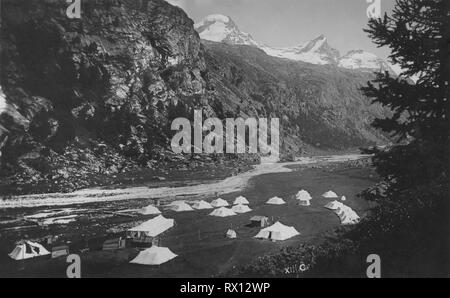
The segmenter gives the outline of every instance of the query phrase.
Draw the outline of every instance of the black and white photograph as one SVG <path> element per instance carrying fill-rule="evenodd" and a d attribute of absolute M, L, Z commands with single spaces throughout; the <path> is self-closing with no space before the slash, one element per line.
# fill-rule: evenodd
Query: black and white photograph
<path fill-rule="evenodd" d="M 450 278 L 450 0 L 0 0 L 0 278 L 131 278 L 191 280 L 169 288 L 180 294 L 268 293 L 275 290 L 275 281 L 311 278 Z"/>

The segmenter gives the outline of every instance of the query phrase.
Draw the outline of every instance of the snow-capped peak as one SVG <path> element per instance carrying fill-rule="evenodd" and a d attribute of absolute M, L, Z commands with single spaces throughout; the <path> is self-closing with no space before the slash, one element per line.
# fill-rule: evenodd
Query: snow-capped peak
<path fill-rule="evenodd" d="M 320 35 L 320 36 L 310 41 L 298 46 L 292 47 L 280 48 L 276 48 L 268 46 L 261 47 L 267 54 L 275 57 L 284 58 L 292 60 L 308 62 L 314 64 L 336 64 L 341 54 L 335 49 L 329 46 L 327 39 L 324 35 Z"/>
<path fill-rule="evenodd" d="M 228 23 L 230 20 L 231 19 L 227 16 L 226 16 L 219 14 L 214 14 L 207 16 L 205 19 L 205 21 L 210 22 L 217 22 Z"/>
<path fill-rule="evenodd" d="M 199 34 L 202 39 L 217 42 L 222 42 L 239 45 L 259 46 L 257 42 L 253 38 L 250 34 L 241 31 L 235 23 L 230 17 L 218 14 L 214 14 L 208 16 L 200 22 L 195 24 L 195 29 Z"/>
<path fill-rule="evenodd" d="M 394 74 L 395 73 L 388 63 L 374 54 L 363 50 L 352 50 L 345 55 L 339 59 L 339 63 L 338 66 L 349 69 L 355 69 L 371 71 L 377 70 L 384 71 L 388 71 Z"/>
<path fill-rule="evenodd" d="M 324 35 L 320 35 L 320 36 L 312 40 L 303 46 L 303 51 L 307 52 L 320 50 L 318 49 L 322 48 L 320 47 L 327 46 L 327 39 Z"/>

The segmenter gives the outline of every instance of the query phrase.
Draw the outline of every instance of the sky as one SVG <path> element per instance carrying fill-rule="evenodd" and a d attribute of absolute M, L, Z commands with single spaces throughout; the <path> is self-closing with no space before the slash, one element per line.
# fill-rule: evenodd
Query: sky
<path fill-rule="evenodd" d="M 373 53 L 385 59 L 389 54 L 389 49 L 383 48 L 379 49 L 374 45 L 362 29 L 367 27 L 368 19 L 366 11 L 370 3 L 378 0 L 168 0 L 168 1 L 183 8 L 192 20 L 196 22 L 211 14 L 222 14 L 231 17 L 242 31 L 249 33 L 260 43 L 276 47 L 287 47 L 302 44 L 317 37 L 322 34 L 327 37 L 330 45 L 338 50 L 343 54 L 351 50 L 362 49 Z M 382 13 L 391 11 L 396 0 L 380 0 Z"/>

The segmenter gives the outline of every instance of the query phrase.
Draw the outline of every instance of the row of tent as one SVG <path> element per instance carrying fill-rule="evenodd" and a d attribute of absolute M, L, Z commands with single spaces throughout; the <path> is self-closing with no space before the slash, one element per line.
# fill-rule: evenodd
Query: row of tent
<path fill-rule="evenodd" d="M 198 210 L 204 210 L 231 206 L 228 202 L 220 198 L 218 198 L 209 203 L 205 201 L 195 201 L 191 206 L 184 201 L 174 201 L 168 205 L 168 209 L 177 212 L 184 212 Z M 237 206 L 230 209 L 235 213 L 244 213 L 249 212 L 252 210 L 243 206 L 251 204 L 244 196 L 239 196 L 234 200 L 233 205 Z M 312 196 L 305 190 L 300 190 L 295 197 L 301 206 L 310 206 L 311 204 Z M 151 205 L 141 209 L 140 213 L 144 215 L 157 215 L 162 213 L 157 207 Z M 282 205 L 287 203 L 282 198 L 274 197 L 265 202 L 270 205 Z M 328 191 L 321 196 L 332 199 L 338 198 L 337 194 L 332 191 Z M 228 216 L 234 215 L 224 209 L 210 215 L 216 216 L 224 213 Z M 346 197 L 341 197 L 344 202 Z"/>
<path fill-rule="evenodd" d="M 184 212 L 198 210 L 204 210 L 218 208 L 227 207 L 231 205 L 228 202 L 220 198 L 218 198 L 210 203 L 203 201 L 195 201 L 191 206 L 184 201 L 175 201 L 171 203 L 167 206 L 168 210 L 179 212 Z M 249 205 L 249 201 L 243 196 L 238 196 L 232 204 L 239 207 L 235 208 L 234 212 L 239 213 L 243 213 L 251 211 L 241 206 Z M 162 213 L 157 207 L 151 205 L 140 209 L 139 213 L 143 215 L 158 215 Z"/>
<path fill-rule="evenodd" d="M 226 207 L 231 206 L 228 202 L 220 198 L 218 198 L 210 203 L 203 201 L 195 201 L 191 206 L 184 201 L 175 201 L 168 205 L 168 209 L 177 212 L 184 212 L 198 210 L 203 210 Z M 238 196 L 232 204 L 237 207 L 230 208 L 235 213 L 244 213 L 249 212 L 252 210 L 243 206 L 249 205 L 249 201 L 243 196 Z M 305 190 L 300 190 L 295 197 L 301 206 L 310 206 L 311 204 L 312 196 Z M 161 214 L 160 210 L 154 206 L 146 206 L 139 212 L 144 215 L 154 215 Z M 282 198 L 274 197 L 265 202 L 270 205 L 282 205 L 287 203 Z M 329 191 L 321 195 L 325 198 L 338 198 L 337 194 L 331 191 Z M 211 215 L 215 216 L 215 214 L 229 213 L 227 216 L 233 216 L 230 212 L 223 209 Z M 341 199 L 345 202 L 345 196 Z"/>
<path fill-rule="evenodd" d="M 234 216 L 238 214 L 242 214 L 247 213 L 253 211 L 246 205 L 236 205 L 231 208 L 222 207 L 215 210 L 211 213 L 209 214 L 210 216 L 219 217 L 227 217 Z"/>
<path fill-rule="evenodd" d="M 245 213 L 252 211 L 248 206 L 249 202 L 244 196 L 240 196 L 235 199 L 231 208 L 225 208 L 231 205 L 226 201 L 220 198 L 214 200 L 210 203 L 203 201 L 195 201 L 191 206 L 184 201 L 175 201 L 168 205 L 168 209 L 177 212 L 184 212 L 198 210 L 205 210 L 218 208 L 208 215 L 210 216 L 221 217 L 227 217 Z M 311 204 L 312 196 L 305 190 L 301 190 L 295 195 L 295 199 L 299 201 L 299 205 L 304 206 L 310 206 Z M 155 215 L 162 214 L 160 210 L 154 206 L 150 205 L 140 210 L 140 213 L 144 215 Z M 265 202 L 270 205 L 283 205 L 287 203 L 281 197 L 274 197 Z M 328 191 L 322 195 L 322 197 L 332 199 L 338 198 L 338 195 L 332 191 Z M 342 201 L 347 200 L 343 196 Z"/>

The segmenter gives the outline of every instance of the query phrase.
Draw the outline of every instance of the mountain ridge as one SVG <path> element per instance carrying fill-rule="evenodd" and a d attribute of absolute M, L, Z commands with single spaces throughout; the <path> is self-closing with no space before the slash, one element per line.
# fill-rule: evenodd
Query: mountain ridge
<path fill-rule="evenodd" d="M 328 40 L 323 34 L 312 40 L 296 46 L 290 47 L 272 47 L 268 45 L 263 45 L 257 42 L 250 34 L 240 31 L 238 25 L 233 21 L 231 17 L 218 14 L 208 16 L 194 26 L 202 39 L 217 42 L 221 42 L 238 45 L 246 45 L 258 47 L 270 56 L 321 65 L 329 64 L 353 70 L 368 71 L 372 72 L 377 71 L 387 71 L 392 74 L 397 75 L 387 62 L 373 54 L 362 50 L 350 50 L 345 55 L 341 55 L 339 51 L 329 45 Z M 228 27 L 228 30 L 223 29 Z"/>

